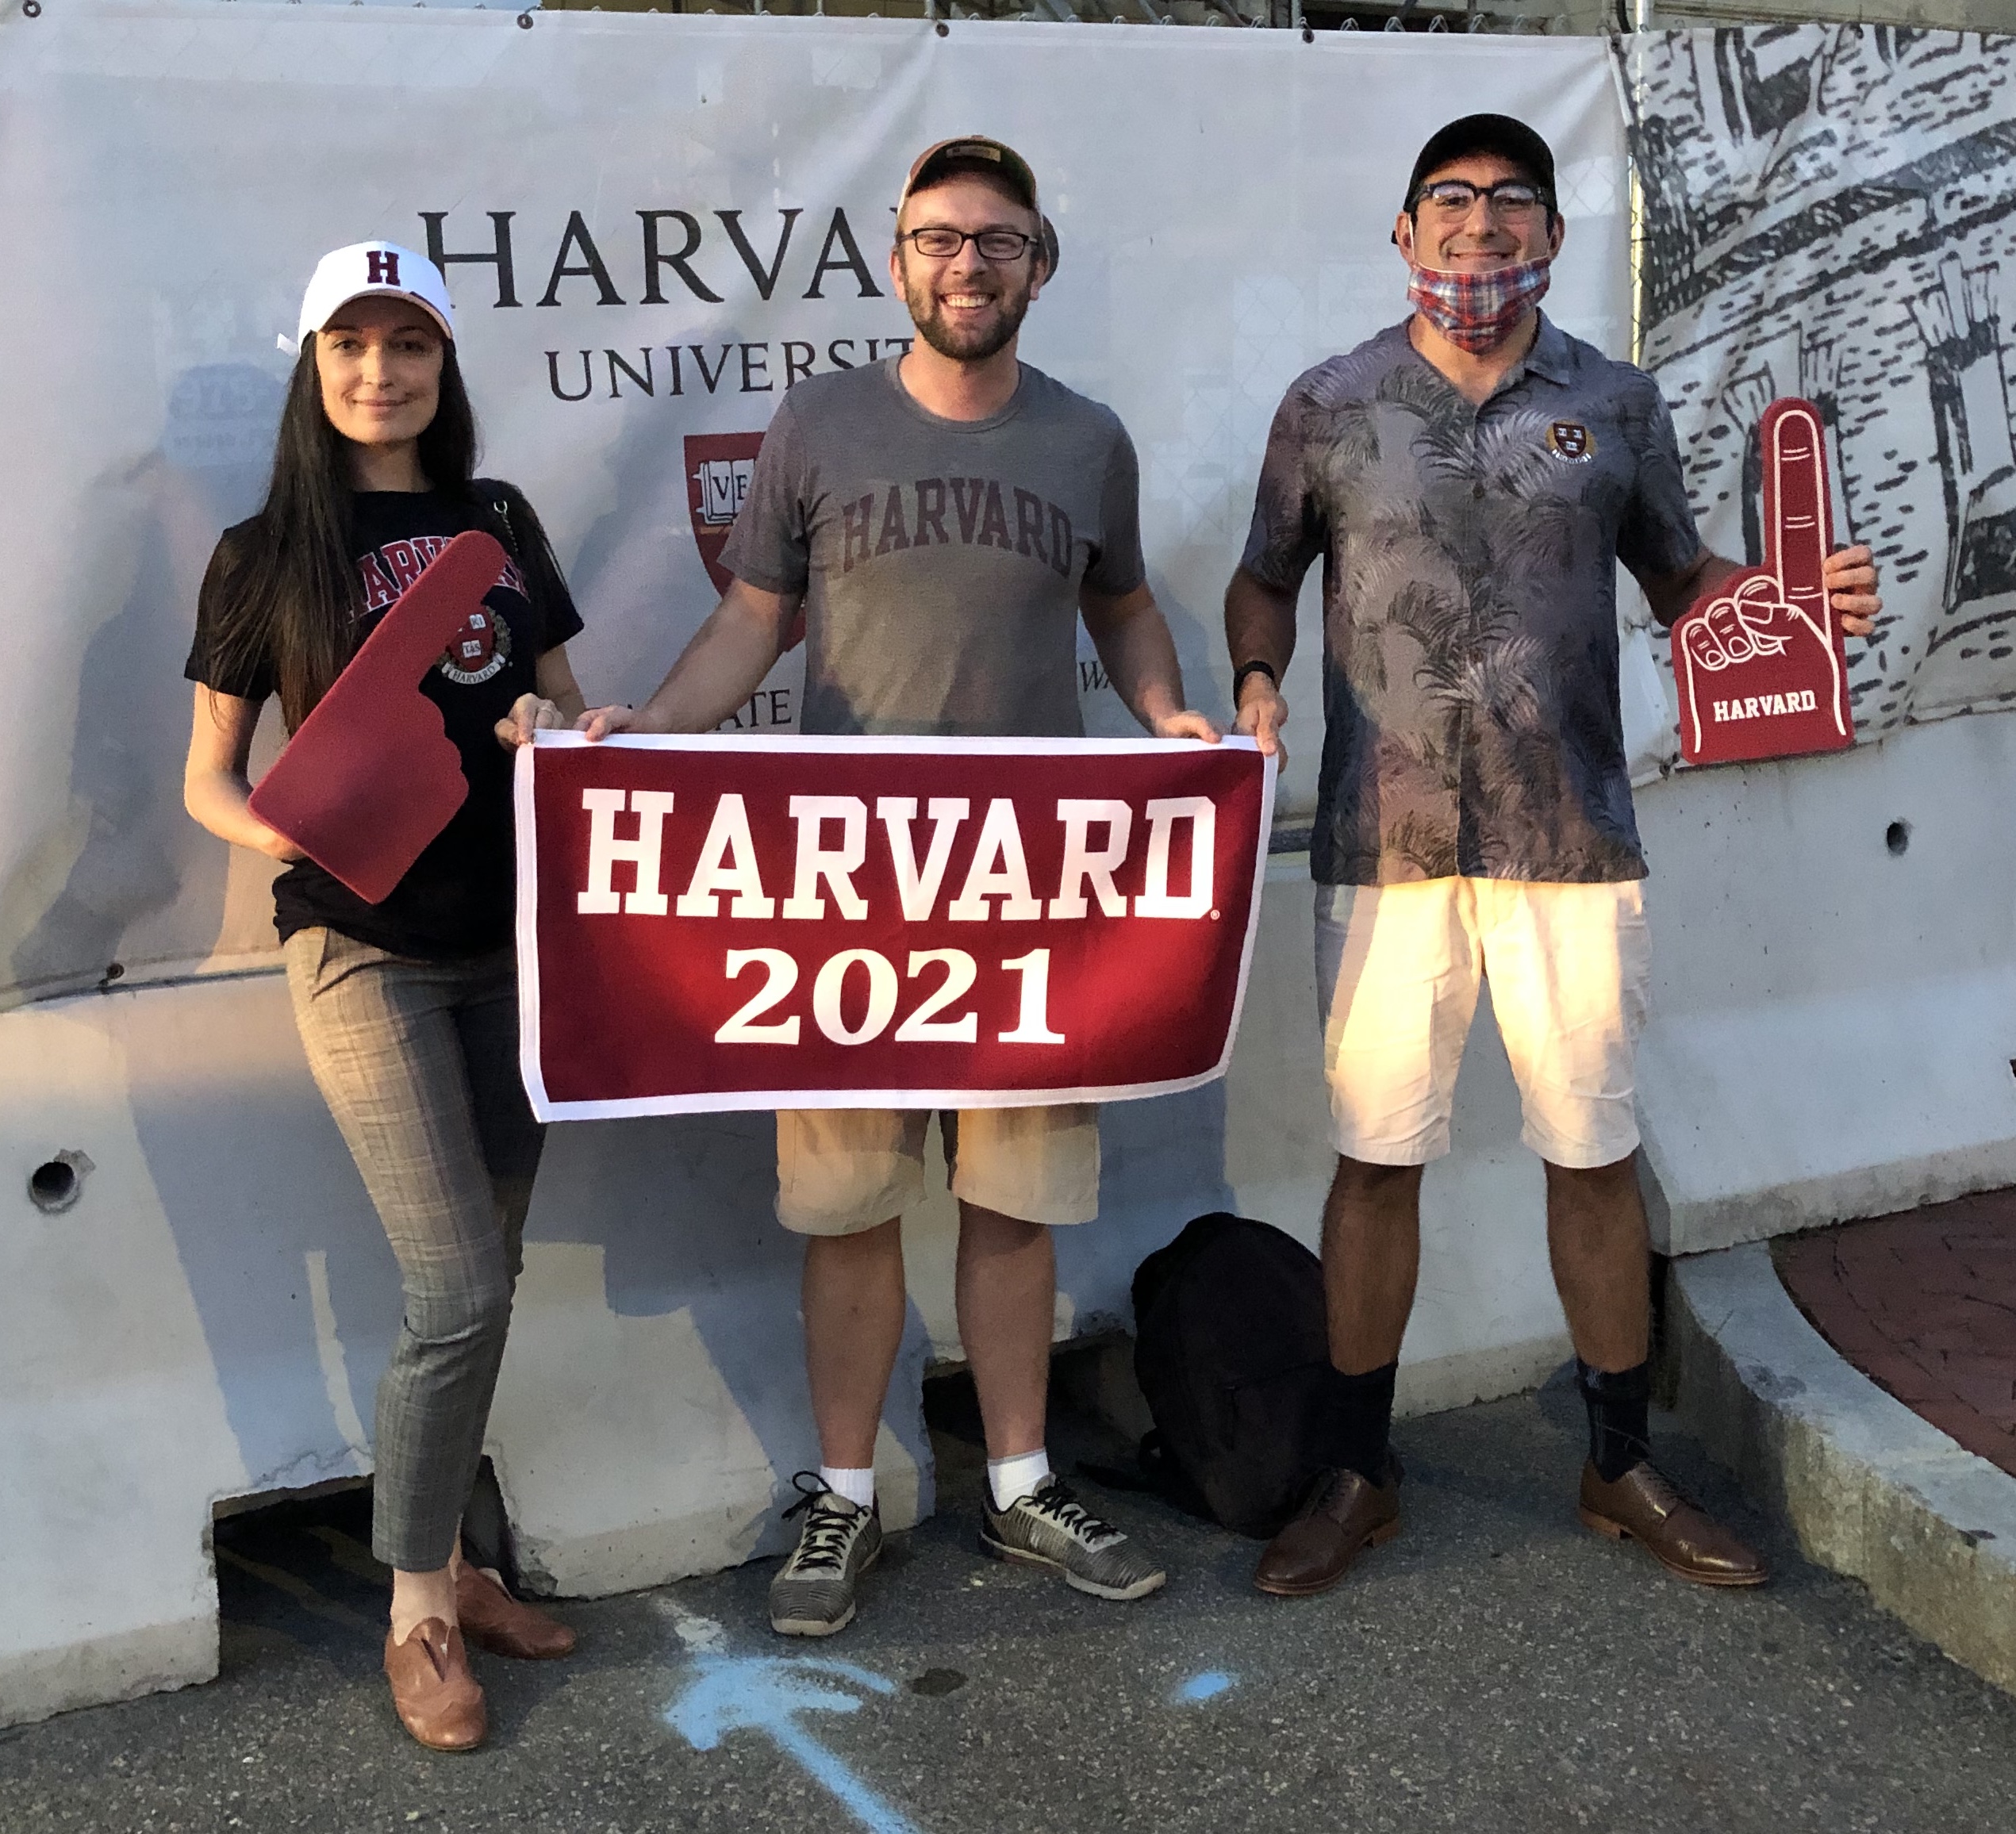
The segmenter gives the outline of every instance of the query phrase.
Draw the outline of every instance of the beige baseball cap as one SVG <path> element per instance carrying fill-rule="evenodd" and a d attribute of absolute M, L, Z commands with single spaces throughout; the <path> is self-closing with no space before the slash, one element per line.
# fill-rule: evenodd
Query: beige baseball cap
<path fill-rule="evenodd" d="M 899 198 L 898 212 L 912 194 L 965 167 L 993 171 L 1006 182 L 1010 190 L 1039 217 L 1048 276 L 1054 276 L 1058 263 L 1059 247 L 1055 228 L 1042 209 L 1036 178 L 1028 162 L 1005 143 L 986 136 L 972 135 L 940 141 L 924 151 L 912 164 Z"/>
<path fill-rule="evenodd" d="M 369 295 L 388 295 L 408 299 L 427 311 L 451 342 L 455 336 L 453 311 L 444 275 L 430 259 L 401 246 L 380 240 L 350 245 L 324 255 L 317 264 L 303 298 L 298 336 L 300 341 L 321 330 L 340 308 L 352 299 Z"/>

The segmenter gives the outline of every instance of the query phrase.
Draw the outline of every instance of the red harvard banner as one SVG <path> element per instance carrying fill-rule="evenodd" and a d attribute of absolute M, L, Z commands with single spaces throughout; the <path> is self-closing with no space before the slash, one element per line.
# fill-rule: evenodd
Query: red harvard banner
<path fill-rule="evenodd" d="M 1253 943 L 1270 827 L 1276 767 L 1249 742 L 620 736 L 592 746 L 574 734 L 544 733 L 519 754 L 516 778 L 522 1070 L 541 1119 L 785 1107 L 969 1107 L 1142 1097 L 1194 1087 L 1223 1074 L 1230 1059 Z"/>
<path fill-rule="evenodd" d="M 1824 586 L 1823 563 L 1834 543 L 1822 428 L 1819 411 L 1806 401 L 1787 397 L 1772 402 L 1761 417 L 1764 566 L 1734 575 L 1714 598 L 1692 607 L 1672 626 L 1672 644 L 1683 756 L 1689 765 L 1760 759 L 1843 748 L 1853 742 L 1843 636 Z"/>

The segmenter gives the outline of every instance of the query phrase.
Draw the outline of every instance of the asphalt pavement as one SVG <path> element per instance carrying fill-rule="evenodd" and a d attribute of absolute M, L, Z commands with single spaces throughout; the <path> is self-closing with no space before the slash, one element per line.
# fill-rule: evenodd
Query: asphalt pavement
<path fill-rule="evenodd" d="M 491 1742 L 466 1757 L 424 1753 L 397 1729 L 379 1671 L 383 1587 L 367 1551 L 366 1499 L 353 1493 L 219 1525 L 223 1672 L 212 1684 L 0 1732 L 0 1830 L 194 1834 L 241 1828 L 270 1834 L 647 1834 L 816 1828 L 822 1834 L 967 1834 L 967 1831 L 1537 1831 L 1916 1830 L 2007 1834 L 2016 1820 L 2016 1703 L 1904 1631 L 1853 1583 L 1813 1567 L 1665 1422 L 1661 1461 L 1691 1491 L 1755 1537 L 1776 1561 L 1775 1582 L 1761 1592 L 1712 1592 L 1669 1579 L 1640 1553 L 1581 1531 L 1572 1507 L 1583 1446 L 1579 1403 L 1560 1378 L 1538 1395 L 1401 1424 L 1406 1532 L 1321 1599 L 1273 1601 L 1249 1587 L 1256 1544 L 1173 1513 L 1154 1499 L 1081 1486 L 1086 1496 L 1167 1557 L 1170 1585 L 1138 1604 L 1109 1605 L 981 1557 L 974 1542 L 981 1457 L 956 1387 L 938 1395 L 940 1513 L 892 1544 L 848 1633 L 816 1645 L 772 1636 L 762 1612 L 771 1562 L 637 1595 L 559 1606 L 583 1637 L 575 1657 L 554 1665 L 475 1658 L 491 1702 Z M 1052 1436 L 1061 1460 L 1115 1460 L 1123 1448 L 1093 1422 L 1059 1419 Z"/>

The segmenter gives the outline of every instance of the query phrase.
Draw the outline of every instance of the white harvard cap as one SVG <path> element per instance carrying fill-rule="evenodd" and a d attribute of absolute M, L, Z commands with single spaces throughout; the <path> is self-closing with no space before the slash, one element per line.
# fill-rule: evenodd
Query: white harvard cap
<path fill-rule="evenodd" d="M 368 295 L 386 295 L 409 299 L 427 310 L 451 341 L 455 336 L 453 310 L 444 277 L 435 264 L 425 257 L 394 244 L 378 240 L 351 245 L 325 254 L 318 263 L 303 298 L 298 336 L 304 344 L 309 334 L 321 331 L 342 306 L 354 298 Z"/>

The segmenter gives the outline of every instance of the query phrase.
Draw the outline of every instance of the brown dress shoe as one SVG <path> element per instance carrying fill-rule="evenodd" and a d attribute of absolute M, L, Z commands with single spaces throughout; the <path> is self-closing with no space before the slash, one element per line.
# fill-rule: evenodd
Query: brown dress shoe
<path fill-rule="evenodd" d="M 486 1710 L 483 1692 L 470 1671 L 460 1631 L 437 1618 L 428 1618 L 414 1628 L 403 1641 L 396 1642 L 388 1632 L 383 1663 L 399 1718 L 410 1735 L 422 1745 L 435 1750 L 454 1752 L 472 1750 L 482 1743 L 486 1733 Z"/>
<path fill-rule="evenodd" d="M 1376 1486 L 1355 1471 L 1331 1468 L 1319 1475 L 1300 1510 L 1267 1544 L 1256 1567 L 1253 1583 L 1261 1592 L 1283 1597 L 1308 1596 L 1327 1590 L 1341 1580 L 1361 1550 L 1387 1542 L 1400 1532 L 1399 1469 L 1396 1460 L 1388 1465 L 1386 1481 Z"/>
<path fill-rule="evenodd" d="M 1615 1539 L 1638 1540 L 1668 1572 L 1698 1584 L 1746 1587 L 1764 1583 L 1768 1577 L 1767 1566 L 1757 1554 L 1681 1494 L 1648 1463 L 1642 1460 L 1612 1483 L 1604 1481 L 1592 1460 L 1586 1462 L 1580 1483 L 1579 1518 L 1586 1527 Z"/>
<path fill-rule="evenodd" d="M 456 1583 L 456 1603 L 461 1629 L 469 1641 L 498 1656 L 528 1659 L 551 1659 L 569 1655 L 576 1645 L 577 1634 L 572 1629 L 536 1607 L 515 1599 L 494 1577 L 466 1561 L 459 1567 Z"/>

